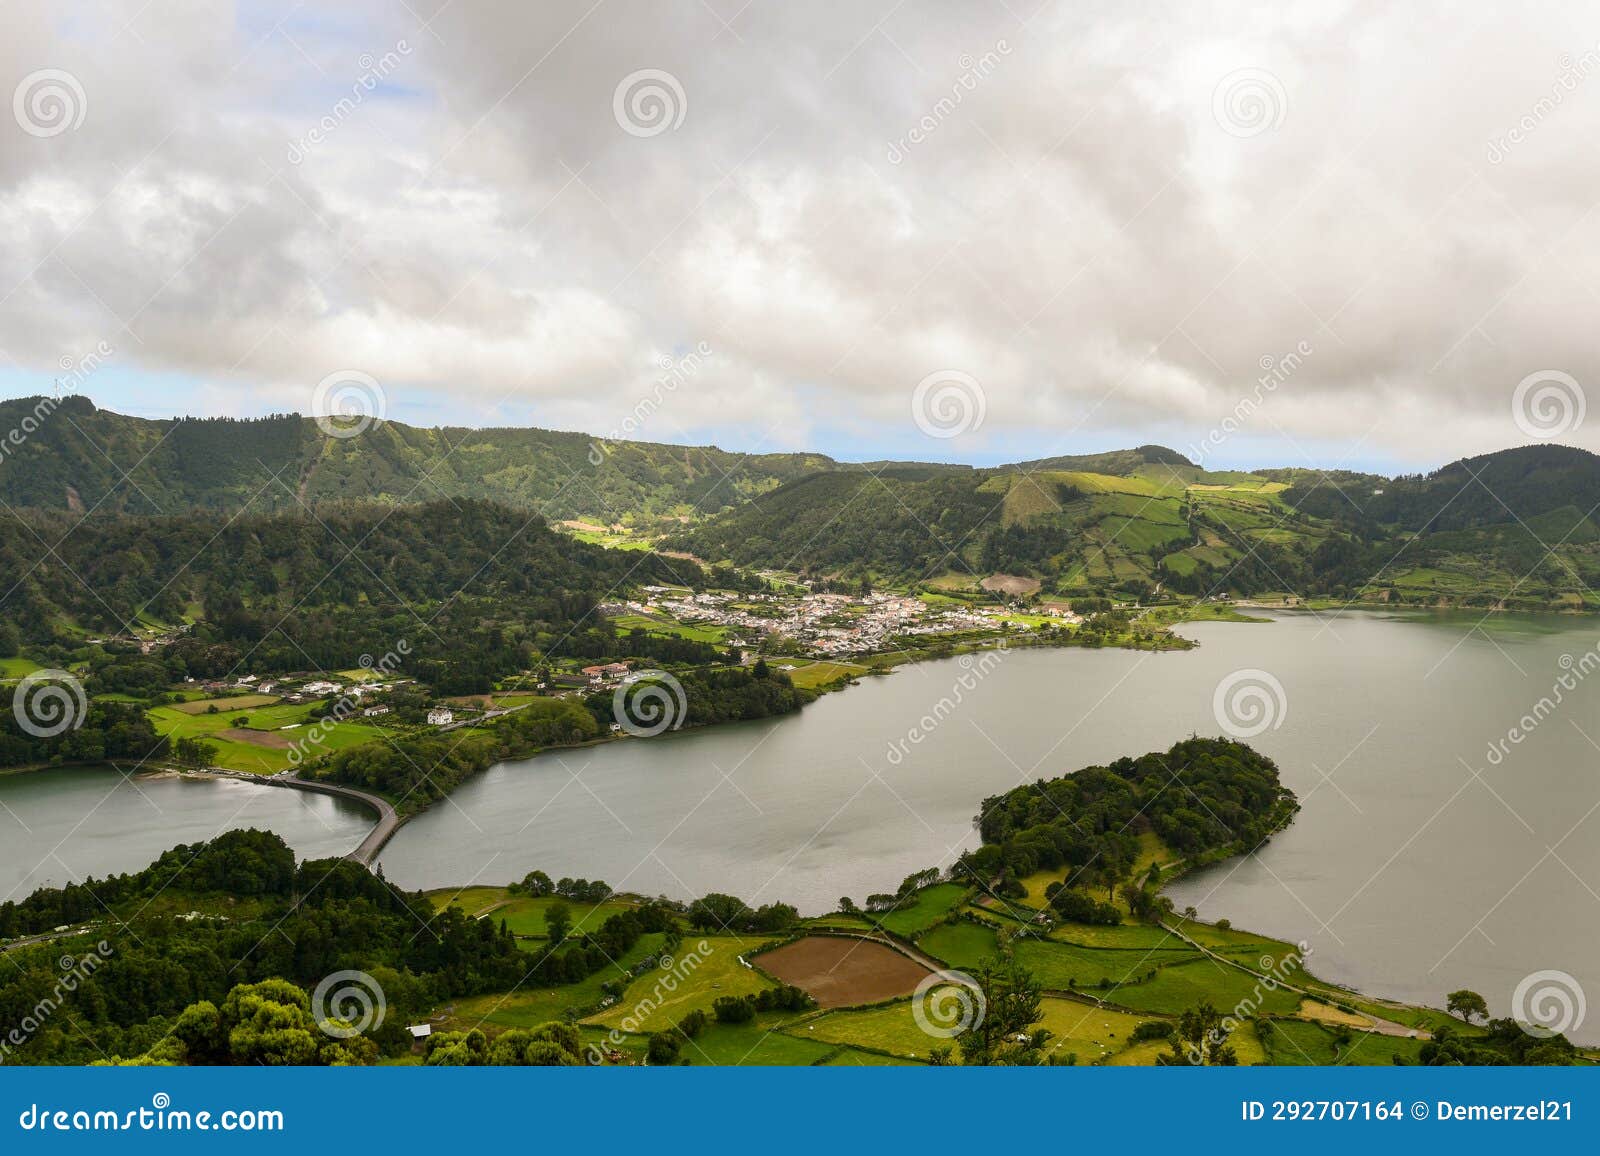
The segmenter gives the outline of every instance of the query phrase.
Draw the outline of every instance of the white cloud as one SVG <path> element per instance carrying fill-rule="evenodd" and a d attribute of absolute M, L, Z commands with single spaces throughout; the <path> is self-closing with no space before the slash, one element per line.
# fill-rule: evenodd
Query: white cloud
<path fill-rule="evenodd" d="M 257 408 L 262 389 L 291 400 L 333 369 L 358 368 L 446 413 L 521 414 L 605 433 L 632 410 L 661 353 L 706 342 L 718 352 L 694 387 L 677 391 L 641 435 L 681 441 L 731 431 L 772 448 L 836 428 L 901 453 L 917 445 L 906 400 L 927 372 L 955 368 L 983 382 L 989 402 L 981 438 L 925 448 L 1029 457 L 1143 431 L 1180 445 L 1215 425 L 1254 383 L 1260 361 L 1309 340 L 1317 352 L 1267 404 L 1240 445 L 1286 465 L 1351 449 L 1413 467 L 1521 441 L 1508 407 L 1515 382 L 1544 367 L 1600 384 L 1588 322 L 1600 300 L 1583 258 L 1600 240 L 1593 134 L 1600 125 L 1600 25 L 1581 4 L 1526 15 L 1493 9 L 1190 5 L 1100 9 L 1068 3 L 753 5 L 631 2 L 518 4 L 357 5 L 332 22 L 287 9 L 142 13 L 96 3 L 14 18 L 0 56 L 6 89 L 37 68 L 67 68 L 81 81 L 89 106 L 82 127 L 47 139 L 0 129 L 0 347 L 45 374 L 61 355 L 109 337 L 135 366 L 206 383 L 196 403 Z M 644 67 L 671 72 L 688 101 L 681 127 L 646 138 L 624 132 L 613 118 L 615 85 Z M 1240 72 L 1259 78 L 1269 127 L 1219 122 L 1218 84 Z M 383 83 L 340 109 L 333 129 L 291 165 L 289 149 L 351 92 L 369 61 L 404 43 Z"/>

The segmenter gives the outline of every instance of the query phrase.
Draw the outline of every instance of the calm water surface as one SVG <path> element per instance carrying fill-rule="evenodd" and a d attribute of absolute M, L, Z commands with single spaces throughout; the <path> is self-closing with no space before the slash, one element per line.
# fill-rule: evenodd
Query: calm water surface
<path fill-rule="evenodd" d="M 1305 809 L 1260 855 L 1208 870 L 1171 888 L 1175 903 L 1313 946 L 1318 974 L 1369 991 L 1434 1002 L 1456 987 L 1476 988 L 1504 1015 L 1517 982 L 1536 969 L 1568 971 L 1600 1002 L 1600 670 L 1495 765 L 1486 752 L 1554 686 L 1566 655 L 1578 660 L 1600 641 L 1600 621 L 1550 618 L 1409 617 L 1349 613 L 1332 620 L 1285 614 L 1263 625 L 1211 623 L 1186 628 L 1202 646 L 1183 653 L 1029 649 L 1010 654 L 968 691 L 957 684 L 978 674 L 958 660 L 912 666 L 819 701 L 794 718 L 552 754 L 497 767 L 401 830 L 381 858 L 389 879 L 410 887 L 511 880 L 531 869 L 606 879 L 615 887 L 684 896 L 725 889 L 756 903 L 782 899 L 819 913 L 845 894 L 859 899 L 977 843 L 972 819 L 983 796 L 1122 755 L 1160 748 L 1192 733 L 1219 734 L 1211 700 L 1218 681 L 1244 667 L 1269 671 L 1285 689 L 1280 725 L 1251 740 L 1275 759 Z M 955 708 L 896 764 L 888 754 L 943 698 Z M 1600 1039 L 1599 1010 L 1576 1038 Z"/>
<path fill-rule="evenodd" d="M 127 777 L 108 767 L 65 768 L 0 776 L 0 902 L 25 896 L 38 888 L 142 868 L 173 845 L 207 840 L 227 829 L 257 827 L 277 831 L 303 859 L 351 852 L 373 825 L 370 811 L 349 801 L 305 792 L 255 786 L 244 782 L 163 776 Z"/>
<path fill-rule="evenodd" d="M 553 874 L 603 878 L 617 888 L 685 897 L 721 889 L 756 903 L 785 900 L 813 913 L 896 886 L 901 877 L 977 845 L 972 819 L 983 797 L 1093 763 L 1164 747 L 1192 733 L 1219 734 L 1211 700 L 1218 681 L 1245 667 L 1269 671 L 1285 690 L 1279 725 L 1250 740 L 1275 759 L 1305 809 L 1261 854 L 1195 874 L 1169 890 L 1177 905 L 1313 946 L 1318 974 L 1368 991 L 1439 1003 L 1449 989 L 1474 987 L 1503 1015 L 1518 981 L 1535 970 L 1560 969 L 1578 978 L 1597 1010 L 1574 1038 L 1600 1042 L 1600 685 L 1597 670 L 1502 757 L 1487 754 L 1552 689 L 1565 667 L 1600 643 L 1600 620 L 1391 616 L 1352 612 L 1331 620 L 1284 614 L 1269 624 L 1199 624 L 1185 629 L 1202 646 L 1186 653 L 1022 649 L 983 674 L 960 660 L 915 665 L 820 700 L 796 717 L 549 754 L 495 767 L 401 829 L 380 860 L 389 879 L 412 888 L 509 881 L 536 867 Z M 161 780 L 117 785 L 110 771 L 0 777 L 0 890 L 142 866 L 163 848 L 247 823 L 279 830 L 304 856 L 345 852 L 361 838 L 368 816 L 336 800 L 237 784 Z"/>

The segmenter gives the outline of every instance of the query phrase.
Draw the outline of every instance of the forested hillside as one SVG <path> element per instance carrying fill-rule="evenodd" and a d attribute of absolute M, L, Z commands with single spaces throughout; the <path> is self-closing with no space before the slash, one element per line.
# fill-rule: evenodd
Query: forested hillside
<path fill-rule="evenodd" d="M 422 428 L 380 421 L 353 438 L 328 437 L 311 418 L 292 414 L 250 420 L 178 418 L 148 421 L 97 408 L 87 397 L 69 396 L 49 410 L 20 446 L 9 447 L 0 476 L 0 500 L 13 507 L 173 514 L 198 509 L 263 511 L 352 499 L 411 504 L 446 497 L 473 497 L 540 512 L 551 519 L 580 518 L 619 520 L 627 516 L 670 516 L 711 513 L 805 473 L 834 465 L 821 454 L 744 455 L 716 449 L 613 440 L 602 446 L 586 435 L 533 429 Z M 17 428 L 41 406 L 40 397 L 0 402 L 0 434 Z"/>
<path fill-rule="evenodd" d="M 606 550 L 553 531 L 538 516 L 481 501 L 439 501 L 398 508 L 364 504 L 233 517 L 201 513 L 147 519 L 97 515 L 80 523 L 69 514 L 0 516 L 0 628 L 29 647 L 74 644 L 84 633 L 112 635 L 142 624 L 193 628 L 172 647 L 191 675 L 216 677 L 234 671 L 243 658 L 257 672 L 350 668 L 364 655 L 382 655 L 404 638 L 411 649 L 407 670 L 461 693 L 480 688 L 489 672 L 524 668 L 534 653 L 593 655 L 615 654 L 609 622 L 593 613 L 595 604 L 632 584 L 659 581 L 700 584 L 706 579 L 698 565 L 645 552 Z"/>

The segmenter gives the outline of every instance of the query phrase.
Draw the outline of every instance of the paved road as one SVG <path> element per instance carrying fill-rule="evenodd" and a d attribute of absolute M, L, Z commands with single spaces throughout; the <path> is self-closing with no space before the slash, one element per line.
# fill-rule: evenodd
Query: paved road
<path fill-rule="evenodd" d="M 348 798 L 361 803 L 374 811 L 378 820 L 362 842 L 345 858 L 369 866 L 403 821 L 388 801 L 378 796 L 342 785 L 300 779 L 286 774 L 262 776 L 216 768 L 206 768 L 203 774 L 259 784 Z"/>

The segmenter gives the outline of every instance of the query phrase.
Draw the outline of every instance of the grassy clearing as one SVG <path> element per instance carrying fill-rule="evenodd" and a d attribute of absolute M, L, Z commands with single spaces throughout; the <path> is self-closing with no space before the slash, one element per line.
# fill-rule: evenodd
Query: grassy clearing
<path fill-rule="evenodd" d="M 212 706 L 216 707 L 217 712 L 231 714 L 236 712 L 273 704 L 279 701 L 277 696 L 258 694 L 244 694 L 242 695 L 192 700 L 170 708 L 174 711 L 192 715 L 207 713 Z"/>
<path fill-rule="evenodd" d="M 952 967 L 970 969 L 997 952 L 998 943 L 994 932 L 963 920 L 957 920 L 937 927 L 920 937 L 916 943 L 921 950 Z"/>
<path fill-rule="evenodd" d="M 290 768 L 290 744 L 302 736 L 309 738 L 309 728 L 282 729 L 305 717 L 310 705 L 235 707 L 215 714 L 190 712 L 200 702 L 152 708 L 146 712 L 157 732 L 170 738 L 185 737 L 202 739 L 216 747 L 213 764 L 227 769 L 257 774 L 272 774 Z M 381 739 L 391 731 L 362 722 L 327 722 L 319 725 L 319 741 L 312 754 L 341 750 Z M 226 701 L 236 705 L 252 697 L 268 703 L 276 701 L 264 696 L 245 696 Z"/>
<path fill-rule="evenodd" d="M 577 984 L 551 988 L 520 988 L 508 994 L 475 996 L 456 1000 L 444 1026 L 444 1030 L 466 1030 L 485 1025 L 501 1027 L 531 1027 L 560 1018 L 568 1009 L 581 1010 L 596 1007 L 603 997 L 601 985 L 609 981 L 624 978 L 627 969 L 658 950 L 665 937 L 657 933 L 643 936 L 624 957 Z"/>
<path fill-rule="evenodd" d="M 763 1016 L 753 1023 L 742 1025 L 713 1024 L 699 1036 L 684 1045 L 681 1054 L 693 1064 L 738 1066 L 771 1065 L 807 1066 L 820 1062 L 835 1052 L 836 1046 L 815 1038 L 803 1029 L 790 1035 L 777 1029 L 780 1019 Z"/>
<path fill-rule="evenodd" d="M 1398 1055 L 1414 1063 L 1423 1041 L 1352 1031 L 1349 1043 L 1341 1048 L 1333 1031 L 1319 1024 L 1296 1020 L 1275 1019 L 1261 1022 L 1258 1026 L 1267 1062 L 1276 1065 L 1390 1065 Z"/>
<path fill-rule="evenodd" d="M 29 659 L 20 657 L 0 658 L 0 678 L 9 679 L 19 679 L 41 668 L 38 664 Z"/>
<path fill-rule="evenodd" d="M 882 1051 L 904 1059 L 925 1060 L 934 1047 L 951 1044 L 951 1041 L 928 1036 L 916 1022 L 910 1000 L 884 1006 L 856 1011 L 832 1012 L 807 1022 L 801 1030 L 818 1040 Z"/>
<path fill-rule="evenodd" d="M 696 641 L 715 643 L 722 642 L 728 632 L 727 628 L 719 626 L 703 626 L 684 623 L 665 617 L 651 617 L 635 614 L 617 616 L 612 619 L 618 630 L 624 633 L 633 630 L 639 630 L 652 635 L 671 636 Z"/>
<path fill-rule="evenodd" d="M 702 939 L 684 939 L 675 966 L 669 970 L 649 972 L 637 977 L 614 1006 L 588 1019 L 589 1023 L 621 1028 L 626 1020 L 634 1031 L 648 1032 L 662 1030 L 677 1023 L 688 1011 L 698 1008 L 709 1012 L 714 1000 L 720 996 L 752 994 L 774 985 L 759 972 L 739 962 L 739 955 L 747 955 L 769 942 L 771 938 L 734 936 L 707 936 Z M 708 944 L 708 951 L 699 951 L 701 942 Z M 664 990 L 668 982 L 675 990 Z"/>
<path fill-rule="evenodd" d="M 1220 1009 L 1254 1005 L 1259 1013 L 1290 1015 L 1297 1010 L 1300 996 L 1284 989 L 1270 990 L 1261 982 L 1238 970 L 1207 959 L 1161 968 L 1153 978 L 1104 993 L 1110 1001 L 1135 1009 L 1174 1014 L 1207 1002 Z"/>
<path fill-rule="evenodd" d="M 880 917 L 877 922 L 885 929 L 901 936 L 912 937 L 946 916 L 958 906 L 967 892 L 966 886 L 955 883 L 943 883 L 919 890 L 912 903 Z"/>
<path fill-rule="evenodd" d="M 804 689 L 820 689 L 838 684 L 868 672 L 868 668 L 857 664 L 827 661 L 820 661 L 798 666 L 786 672 L 795 686 Z"/>
<path fill-rule="evenodd" d="M 1107 949 L 1085 948 L 1062 942 L 1024 940 L 1013 944 L 1017 959 L 1033 973 L 1044 987 L 1058 989 L 1099 987 L 1105 979 L 1116 985 L 1144 983 L 1149 972 L 1169 964 L 1186 963 L 1202 959 L 1195 950 L 1183 945 L 1173 948 L 1129 949 Z M 1129 1003 L 1120 996 L 1124 988 L 1119 987 L 1116 993 L 1101 993 L 1114 1002 Z M 1179 1010 L 1159 1008 L 1154 1010 Z"/>

